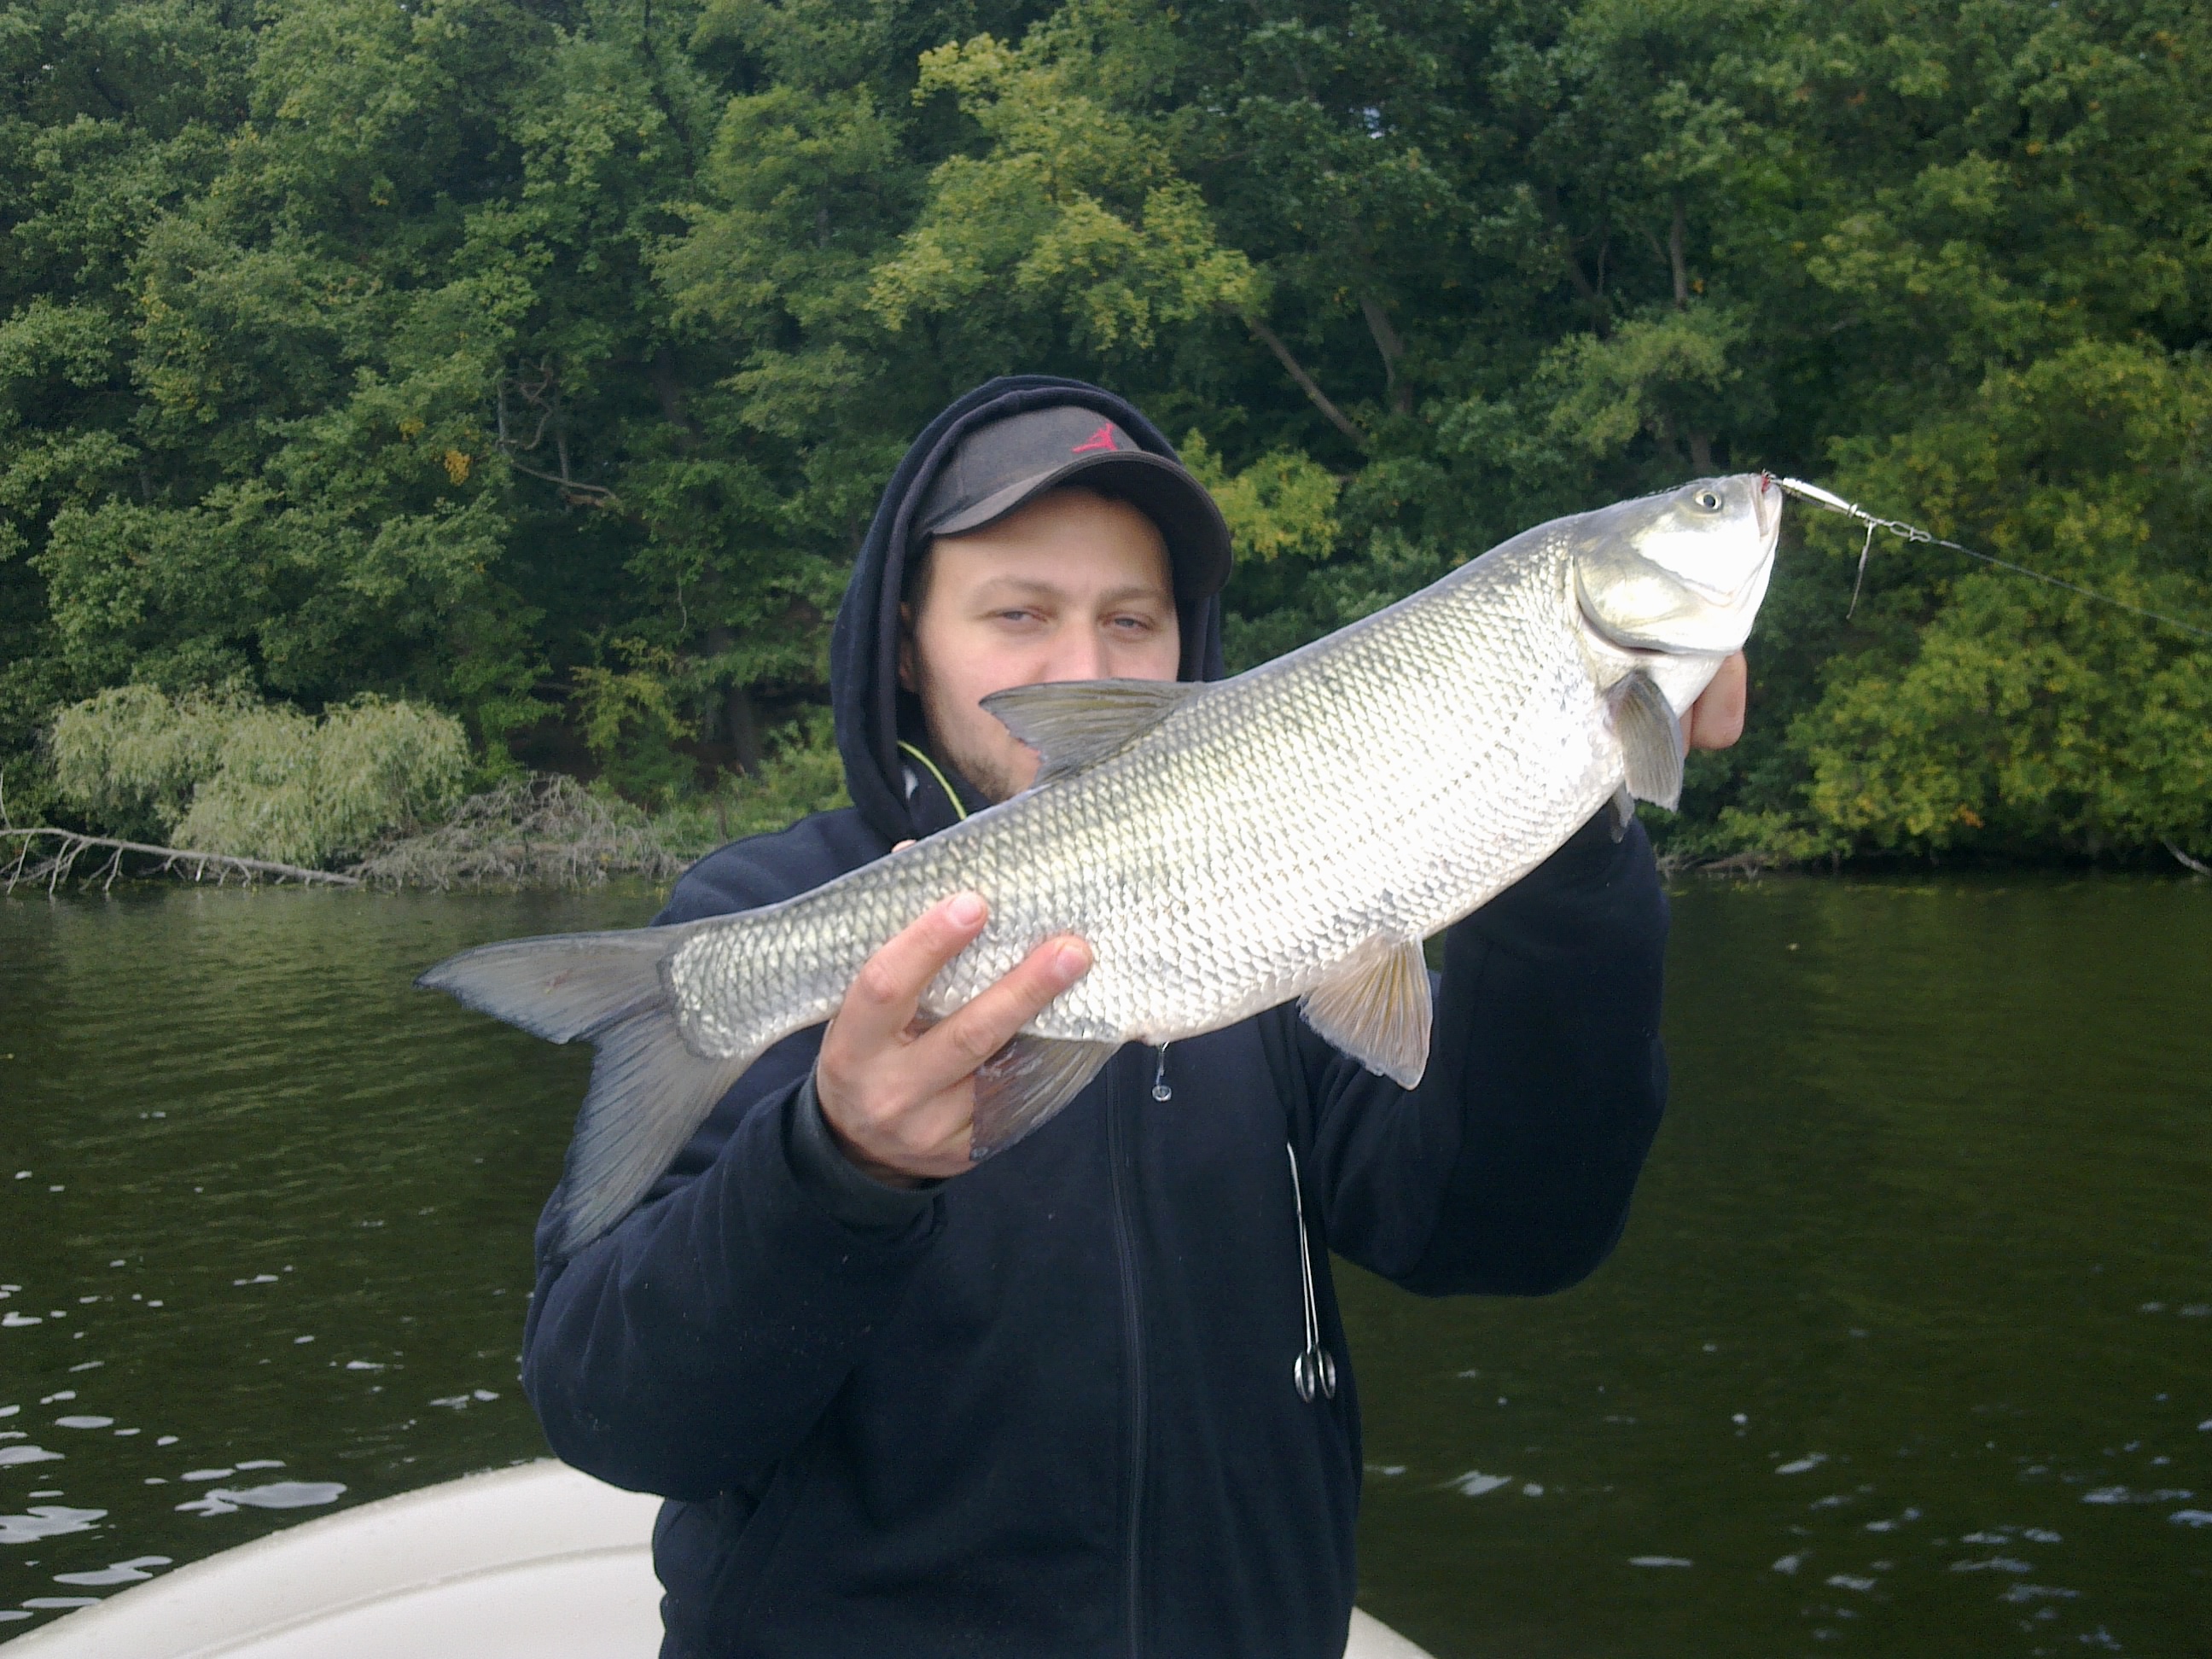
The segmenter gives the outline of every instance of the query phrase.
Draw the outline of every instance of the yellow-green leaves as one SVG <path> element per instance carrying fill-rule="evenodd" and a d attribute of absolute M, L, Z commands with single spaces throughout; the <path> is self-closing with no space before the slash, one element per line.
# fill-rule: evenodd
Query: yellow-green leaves
<path fill-rule="evenodd" d="M 1236 556 L 1240 559 L 1323 558 L 1334 550 L 1340 530 L 1334 512 L 1342 483 L 1301 451 L 1271 451 L 1235 475 L 1230 473 L 1200 434 L 1194 431 L 1182 442 L 1181 459 L 1213 496 L 1231 529 Z"/>
<path fill-rule="evenodd" d="M 635 639 L 614 641 L 615 649 L 629 665 L 619 670 L 599 665 L 580 665 L 572 672 L 575 688 L 571 698 L 582 738 L 608 781 L 626 794 L 666 797 L 681 793 L 693 768 L 671 747 L 672 741 L 696 735 L 678 708 L 669 654 Z"/>
<path fill-rule="evenodd" d="M 986 139 L 982 154 L 953 155 L 934 169 L 920 219 L 873 276 L 869 297 L 875 313 L 894 331 L 915 315 L 942 316 L 974 305 L 1060 318 L 1078 346 L 1100 354 L 1152 346 L 1161 329 L 1221 310 L 1240 314 L 1259 305 L 1260 283 L 1249 258 L 1218 240 L 1199 191 L 1176 172 L 1165 139 L 1151 122 L 1099 94 L 1119 77 L 1112 48 L 1079 5 L 1012 48 L 987 35 L 923 53 L 916 99 L 949 93 Z"/>

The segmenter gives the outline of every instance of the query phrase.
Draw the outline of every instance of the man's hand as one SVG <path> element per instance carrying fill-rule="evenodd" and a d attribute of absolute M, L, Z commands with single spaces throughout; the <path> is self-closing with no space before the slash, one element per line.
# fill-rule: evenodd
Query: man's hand
<path fill-rule="evenodd" d="M 1745 725 L 1747 685 L 1747 661 L 1741 650 L 1725 659 L 1711 684 L 1693 704 L 1683 723 L 1687 748 L 1718 750 L 1731 746 L 1740 738 Z"/>
<path fill-rule="evenodd" d="M 1007 975 L 957 1012 L 924 1031 L 914 1028 L 919 999 L 937 973 L 980 934 L 988 915 L 983 899 L 963 892 L 938 904 L 877 951 L 860 969 L 825 1033 L 816 1068 L 816 1091 L 825 1120 L 844 1154 L 863 1171 L 891 1185 L 910 1185 L 921 1178 L 951 1176 L 969 1170 L 975 1072 L 1043 1007 L 1088 971 L 1093 959 L 1087 943 L 1073 934 L 1047 939 Z"/>

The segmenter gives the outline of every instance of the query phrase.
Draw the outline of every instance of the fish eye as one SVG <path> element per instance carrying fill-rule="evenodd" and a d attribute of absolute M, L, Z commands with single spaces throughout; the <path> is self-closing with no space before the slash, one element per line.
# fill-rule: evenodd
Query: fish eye
<path fill-rule="evenodd" d="M 1717 511 L 1723 504 L 1721 496 L 1711 489 L 1699 490 L 1694 498 L 1694 504 L 1701 509 L 1708 512 Z"/>

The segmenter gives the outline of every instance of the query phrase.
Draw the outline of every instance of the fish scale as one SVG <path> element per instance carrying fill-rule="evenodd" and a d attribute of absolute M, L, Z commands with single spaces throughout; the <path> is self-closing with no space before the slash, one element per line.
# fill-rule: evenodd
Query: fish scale
<path fill-rule="evenodd" d="M 1781 495 L 1764 477 L 1738 475 L 1557 520 L 1516 537 L 1412 597 L 1237 678 L 1204 686 L 1113 682 L 1018 688 L 985 700 L 1042 757 L 1038 785 L 943 832 L 777 905 L 665 929 L 503 943 L 453 957 L 422 981 L 556 1042 L 586 1036 L 600 1051 L 563 1184 L 565 1249 L 596 1236 L 633 1205 L 745 1065 L 782 1036 L 830 1018 L 867 958 L 939 900 L 972 889 L 989 903 L 988 925 L 927 988 L 921 1013 L 943 1018 L 1005 975 L 1044 939 L 1073 932 L 1090 941 L 1094 965 L 977 1074 L 975 1141 L 979 1153 L 1010 1144 L 1059 1109 L 1121 1042 L 1166 1043 L 1220 1028 L 1295 997 L 1328 1040 L 1409 1086 L 1425 1067 L 1430 1008 L 1419 942 L 1517 881 L 1623 789 L 1672 805 L 1682 766 L 1678 718 L 1747 634 L 1771 568 Z"/>

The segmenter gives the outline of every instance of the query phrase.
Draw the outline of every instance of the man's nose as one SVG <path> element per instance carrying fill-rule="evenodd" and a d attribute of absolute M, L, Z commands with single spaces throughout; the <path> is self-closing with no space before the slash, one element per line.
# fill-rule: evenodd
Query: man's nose
<path fill-rule="evenodd" d="M 1061 638 L 1056 641 L 1051 674 L 1054 679 L 1071 681 L 1111 678 L 1111 669 L 1107 659 L 1105 643 L 1097 630 L 1090 629 L 1065 629 Z"/>

